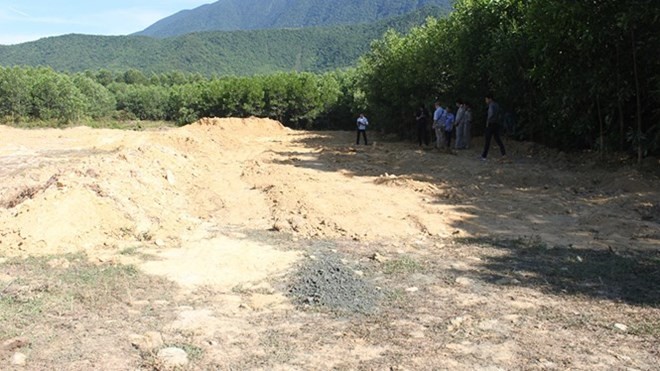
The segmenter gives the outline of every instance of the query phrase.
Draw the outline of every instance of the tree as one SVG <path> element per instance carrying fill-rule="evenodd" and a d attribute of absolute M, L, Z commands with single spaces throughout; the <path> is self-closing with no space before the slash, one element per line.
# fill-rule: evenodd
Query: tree
<path fill-rule="evenodd" d="M 116 107 L 116 102 L 115 98 L 109 90 L 104 86 L 98 83 L 86 76 L 81 74 L 76 74 L 73 79 L 73 82 L 82 95 L 82 114 L 95 119 L 100 119 L 105 117 L 109 117 Z"/>
<path fill-rule="evenodd" d="M 126 90 L 121 100 L 118 100 L 118 108 L 131 113 L 137 118 L 143 120 L 163 120 L 166 118 L 167 106 L 169 96 L 168 92 L 165 88 L 158 86 L 128 85 Z"/>
<path fill-rule="evenodd" d="M 13 122 L 17 122 L 28 117 L 31 108 L 30 79 L 25 69 L 17 67 L 11 68 L 0 68 L 0 118 L 7 119 Z"/>
<path fill-rule="evenodd" d="M 57 73 L 50 69 L 40 68 L 41 69 L 32 70 L 30 78 L 34 81 L 31 87 L 31 111 L 30 113 L 33 118 L 44 120 L 54 120 L 61 124 L 75 121 L 81 117 L 83 110 L 83 98 L 81 93 L 76 87 L 69 76 Z"/>

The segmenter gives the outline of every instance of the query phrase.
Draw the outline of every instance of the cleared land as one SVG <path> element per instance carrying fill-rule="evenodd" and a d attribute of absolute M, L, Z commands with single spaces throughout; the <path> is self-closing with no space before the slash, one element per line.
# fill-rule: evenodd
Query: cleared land
<path fill-rule="evenodd" d="M 641 170 L 629 166 L 603 167 L 588 155 L 574 158 L 529 144 L 508 142 L 510 162 L 480 161 L 476 149 L 450 154 L 374 137 L 373 146 L 353 146 L 354 132 L 293 132 L 272 121 L 259 119 L 207 119 L 183 128 L 139 131 L 76 128 L 27 131 L 0 126 L 0 369 L 172 369 L 166 348 L 182 350 L 188 361 L 181 369 L 422 369 L 490 370 L 505 369 L 657 369 L 660 359 L 660 164 L 654 159 Z"/>

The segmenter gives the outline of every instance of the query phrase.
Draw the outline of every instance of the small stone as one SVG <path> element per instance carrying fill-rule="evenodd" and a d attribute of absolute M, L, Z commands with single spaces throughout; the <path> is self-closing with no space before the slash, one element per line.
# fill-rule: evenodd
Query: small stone
<path fill-rule="evenodd" d="M 27 357 L 25 354 L 18 352 L 12 356 L 11 364 L 17 366 L 25 366 L 27 362 Z"/>
<path fill-rule="evenodd" d="M 614 325 L 614 328 L 618 330 L 623 332 L 627 332 L 629 327 L 623 324 L 618 323 Z"/>
<path fill-rule="evenodd" d="M 176 182 L 175 178 L 173 174 L 170 170 L 167 170 L 166 174 L 166 178 L 168 182 L 170 185 L 174 185 Z"/>
<path fill-rule="evenodd" d="M 455 331 L 457 330 L 467 321 L 468 317 L 459 316 L 454 318 L 449 321 L 450 323 L 447 327 L 448 332 L 449 331 Z"/>
<path fill-rule="evenodd" d="M 385 263 L 383 262 L 387 261 L 387 258 L 378 253 L 374 253 L 371 257 L 371 259 L 375 261 L 381 263 Z"/>
<path fill-rule="evenodd" d="M 8 351 L 13 351 L 13 350 L 21 348 L 29 344 L 29 342 L 27 338 L 23 337 L 18 337 L 16 338 L 8 339 L 2 343 L 2 347 L 1 349 Z"/>
<path fill-rule="evenodd" d="M 419 288 L 415 287 L 410 287 L 405 290 L 406 292 L 413 293 L 419 291 Z"/>
<path fill-rule="evenodd" d="M 460 285 L 465 286 L 469 286 L 473 285 L 473 280 L 467 277 L 459 277 L 454 281 Z"/>
<path fill-rule="evenodd" d="M 164 247 L 165 245 L 165 241 L 161 239 L 157 239 L 155 242 L 156 246 L 160 247 Z"/>
<path fill-rule="evenodd" d="M 86 175 L 90 177 L 97 178 L 99 177 L 99 173 L 94 169 L 90 168 L 86 171 Z"/>
<path fill-rule="evenodd" d="M 130 341 L 132 346 L 139 350 L 144 352 L 148 352 L 158 348 L 162 347 L 164 343 L 161 334 L 158 332 L 151 331 L 153 332 L 148 332 L 143 335 L 133 334 L 129 336 Z"/>
<path fill-rule="evenodd" d="M 513 285 L 520 284 L 520 281 L 514 278 L 505 277 L 496 281 L 495 283 L 499 285 Z"/>
<path fill-rule="evenodd" d="M 302 232 L 306 224 L 304 218 L 298 215 L 297 215 L 290 218 L 289 223 L 292 229 L 296 232 Z"/>
<path fill-rule="evenodd" d="M 15 278 L 11 276 L 4 273 L 0 273 L 0 283 L 9 284 L 15 280 Z M 5 263 L 1 261 L 1 259 L 0 258 L 0 264 L 4 264 Z"/>
<path fill-rule="evenodd" d="M 182 349 L 175 347 L 171 347 L 162 349 L 158 352 L 157 357 L 163 364 L 167 368 L 173 368 L 185 366 L 189 363 L 188 356 L 186 352 Z"/>
<path fill-rule="evenodd" d="M 425 333 L 422 331 L 413 331 L 409 334 L 411 338 L 420 339 L 425 337 Z"/>
<path fill-rule="evenodd" d="M 271 230 L 279 232 L 289 230 L 290 228 L 289 224 L 287 221 L 279 219 L 277 219 L 274 223 Z"/>
<path fill-rule="evenodd" d="M 452 325 L 457 327 L 461 325 L 465 320 L 465 318 L 461 316 L 457 317 L 454 317 L 456 318 L 450 320 L 450 322 Z"/>

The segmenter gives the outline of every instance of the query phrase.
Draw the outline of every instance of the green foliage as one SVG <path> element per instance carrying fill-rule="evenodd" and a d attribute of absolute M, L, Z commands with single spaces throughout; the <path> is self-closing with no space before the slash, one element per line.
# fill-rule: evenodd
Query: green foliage
<path fill-rule="evenodd" d="M 596 2 L 503 0 L 458 0 L 454 5 L 455 10 L 446 19 L 431 20 L 404 36 L 391 32 L 373 45 L 371 51 L 362 58 L 359 66 L 361 86 L 365 91 L 369 107 L 375 112 L 388 131 L 404 134 L 412 121 L 411 111 L 421 102 L 429 104 L 436 98 L 451 107 L 457 98 L 467 99 L 474 106 L 476 131 L 483 127 L 484 111 L 481 107 L 486 92 L 494 92 L 497 99 L 508 113 L 508 134 L 519 139 L 535 141 L 563 149 L 593 148 L 638 150 L 640 157 L 644 153 L 658 153 L 657 124 L 660 119 L 660 60 L 656 56 L 660 46 L 660 2 L 649 0 L 605 0 Z"/>
<path fill-rule="evenodd" d="M 419 262 L 408 256 L 402 256 L 391 260 L 387 260 L 383 265 L 383 273 L 387 275 L 398 275 L 411 274 L 421 272 L 424 270 L 424 266 Z"/>
<path fill-rule="evenodd" d="M 332 106 L 338 102 L 340 91 L 339 83 L 333 74 L 323 75 L 318 75 L 307 73 L 279 73 L 265 76 L 215 78 L 201 84 L 197 85 L 198 94 L 186 88 L 178 89 L 171 101 L 173 106 L 185 104 L 180 114 L 196 117 L 206 116 L 215 117 L 237 117 L 260 116 L 273 118 L 295 128 L 311 128 L 316 127 L 317 119 Z M 184 117 L 176 117 L 177 122 L 186 121 Z"/>
<path fill-rule="evenodd" d="M 74 118 L 75 113 L 79 100 L 74 95 L 73 86 L 70 81 L 66 76 L 56 74 L 49 70 L 35 70 L 37 75 L 33 77 L 34 81 L 31 91 L 32 101 L 32 114 L 44 120 L 51 120 L 61 118 L 63 122 Z"/>
<path fill-rule="evenodd" d="M 138 119 L 143 120 L 162 120 L 166 118 L 166 111 L 168 100 L 168 92 L 164 87 L 148 85 L 139 85 L 127 85 L 118 96 L 117 103 L 117 109 L 130 112 Z"/>
<path fill-rule="evenodd" d="M 85 117 L 97 120 L 128 120 L 173 121 L 180 125 L 188 124 L 202 117 L 271 117 L 293 128 L 322 129 L 329 128 L 328 117 L 339 117 L 346 122 L 352 121 L 355 104 L 354 72 L 335 72 L 321 75 L 317 74 L 292 72 L 250 77 L 218 77 L 207 79 L 194 74 L 170 73 L 147 77 L 135 71 L 116 74 L 106 71 L 78 73 L 73 75 L 55 72 L 47 68 L 16 67 L 9 69 L 0 68 L 0 113 L 6 122 L 23 123 L 27 127 L 31 121 L 57 122 L 61 124 L 84 121 Z"/>
<path fill-rule="evenodd" d="M 337 97 L 325 102 L 325 109 L 315 121 L 315 129 L 340 130 L 353 130 L 355 126 L 356 113 L 366 111 L 366 105 L 364 93 L 359 87 L 358 82 L 358 75 L 356 69 L 349 69 L 342 71 L 337 71 L 325 74 L 321 80 L 322 90 L 326 87 L 330 87 L 332 91 Z"/>
<path fill-rule="evenodd" d="M 113 94 L 105 87 L 91 78 L 81 74 L 73 76 L 73 82 L 82 95 L 82 110 L 83 114 L 93 119 L 98 119 L 110 116 L 115 109 L 116 105 L 116 100 Z"/>
<path fill-rule="evenodd" d="M 16 122 L 29 115 L 31 104 L 31 94 L 30 96 L 31 83 L 28 75 L 24 69 L 18 68 L 0 68 L 0 119 L 8 120 L 12 122 Z"/>

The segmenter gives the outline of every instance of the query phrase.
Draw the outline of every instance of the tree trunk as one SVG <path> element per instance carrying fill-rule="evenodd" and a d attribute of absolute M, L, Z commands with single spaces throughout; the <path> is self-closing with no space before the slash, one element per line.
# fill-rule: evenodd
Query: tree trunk
<path fill-rule="evenodd" d="M 640 87 L 637 64 L 637 60 L 636 45 L 635 39 L 634 26 L 631 30 L 632 52 L 635 83 L 636 95 L 637 126 L 638 150 L 637 148 L 638 156 L 638 164 L 641 164 L 643 156 L 642 125 L 642 121 L 641 96 Z"/>
<path fill-rule="evenodd" d="M 623 105 L 620 88 L 622 86 L 621 81 L 621 57 L 620 44 L 616 42 L 617 60 L 617 74 L 616 72 L 617 80 L 617 104 L 619 127 L 619 151 L 624 151 L 625 145 L 625 135 L 624 116 Z"/>
<path fill-rule="evenodd" d="M 600 153 L 600 157 L 602 158 L 604 154 L 604 128 L 602 115 L 599 95 L 597 95 L 596 98 L 597 109 L 599 125 L 599 131 Z"/>

